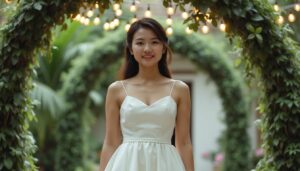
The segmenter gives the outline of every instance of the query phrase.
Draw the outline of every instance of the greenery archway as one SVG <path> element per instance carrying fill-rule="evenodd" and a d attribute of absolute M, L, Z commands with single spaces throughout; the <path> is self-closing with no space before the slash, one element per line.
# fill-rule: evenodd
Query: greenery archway
<path fill-rule="evenodd" d="M 204 21 L 204 15 L 199 12 L 204 11 L 209 7 L 211 10 L 213 23 L 222 16 L 228 27 L 226 31 L 230 37 L 234 35 L 240 36 L 246 59 L 249 63 L 250 68 L 256 68 L 259 72 L 265 94 L 260 109 L 264 113 L 263 126 L 263 134 L 265 155 L 257 170 L 280 171 L 296 171 L 300 166 L 299 156 L 300 150 L 299 138 L 300 140 L 300 123 L 299 117 L 300 109 L 300 66 L 296 51 L 298 47 L 288 36 L 288 29 L 277 26 L 275 22 L 276 16 L 271 6 L 267 1 L 251 0 L 242 1 L 238 0 L 231 1 L 227 0 L 212 0 L 200 1 L 192 0 L 180 1 L 174 0 L 175 4 L 182 6 L 187 3 L 199 10 L 196 14 L 191 14 L 189 19 L 191 27 L 196 29 L 199 25 L 197 18 Z M 33 57 L 35 49 L 42 48 L 46 49 L 50 47 L 51 28 L 64 22 L 64 16 L 70 18 L 72 14 L 78 13 L 80 5 L 86 1 L 82 0 L 76 2 L 68 0 L 64 1 L 55 0 L 50 2 L 42 0 L 34 1 L 21 1 L 19 11 L 4 29 L 3 45 L 1 46 L 0 71 L 0 91 L 1 95 L 0 102 L 1 119 L 0 124 L 1 132 L 0 137 L 1 147 L 0 145 L 1 161 L 0 168 L 13 168 L 13 170 L 35 170 L 34 161 L 31 155 L 34 148 L 33 141 L 28 130 L 28 121 L 33 116 L 31 99 L 29 99 L 27 94 L 32 85 L 30 80 L 34 72 L 33 67 L 36 61 Z M 100 1 L 100 7 L 102 11 L 109 7 L 109 1 Z M 166 7 L 171 0 L 164 0 L 164 4 Z M 87 2 L 95 2 L 94 0 L 90 0 Z"/>

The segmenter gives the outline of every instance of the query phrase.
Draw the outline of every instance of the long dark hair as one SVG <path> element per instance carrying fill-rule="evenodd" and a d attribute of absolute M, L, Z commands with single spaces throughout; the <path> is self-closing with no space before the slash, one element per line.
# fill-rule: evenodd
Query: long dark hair
<path fill-rule="evenodd" d="M 158 64 L 160 74 L 161 74 L 166 77 L 171 78 L 171 74 L 169 69 L 168 66 L 168 62 L 170 62 L 172 58 L 172 52 L 168 44 L 168 38 L 164 29 L 159 22 L 151 18 L 143 18 L 139 20 L 138 20 L 131 25 L 130 28 L 127 33 L 127 36 L 125 48 L 125 61 L 121 69 L 120 76 L 121 79 L 127 79 L 133 77 L 137 74 L 139 70 L 139 66 L 133 55 L 131 55 L 130 50 L 132 46 L 133 37 L 136 31 L 137 31 L 141 28 L 146 28 L 152 30 L 163 44 L 163 45 L 166 49 L 166 50 L 162 55 L 162 57 Z"/>

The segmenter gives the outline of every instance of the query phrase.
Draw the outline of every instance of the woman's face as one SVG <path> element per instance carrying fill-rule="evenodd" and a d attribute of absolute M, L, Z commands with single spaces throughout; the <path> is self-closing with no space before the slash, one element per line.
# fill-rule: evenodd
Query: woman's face
<path fill-rule="evenodd" d="M 140 28 L 134 33 L 133 38 L 132 45 L 131 54 L 134 55 L 135 60 L 142 66 L 147 67 L 149 67 L 157 65 L 161 58 L 163 53 L 165 52 L 164 44 L 160 41 L 152 30 L 145 28 Z"/>

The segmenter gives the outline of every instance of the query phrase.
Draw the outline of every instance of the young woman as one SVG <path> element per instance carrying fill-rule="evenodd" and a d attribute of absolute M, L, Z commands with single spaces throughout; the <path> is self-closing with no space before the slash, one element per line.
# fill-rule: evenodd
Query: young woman
<path fill-rule="evenodd" d="M 162 26 L 156 20 L 149 18 L 143 18 L 132 24 L 127 34 L 126 49 L 126 59 L 123 72 L 123 80 L 114 82 L 108 88 L 105 110 L 106 114 L 106 134 L 101 155 L 100 171 L 193 171 L 194 167 L 192 151 L 192 147 L 190 139 L 190 99 L 189 88 L 184 82 L 172 79 L 168 66 L 172 54 L 168 44 L 168 39 Z M 175 143 L 176 149 L 171 143 L 171 138 L 175 127 Z"/>

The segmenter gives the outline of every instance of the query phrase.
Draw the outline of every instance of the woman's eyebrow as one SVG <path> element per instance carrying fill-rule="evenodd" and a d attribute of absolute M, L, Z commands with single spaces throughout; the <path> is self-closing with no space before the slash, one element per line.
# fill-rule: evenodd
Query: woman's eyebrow
<path fill-rule="evenodd" d="M 156 37 L 152 37 L 154 38 L 151 38 L 151 40 L 160 40 Z M 136 38 L 138 39 L 134 39 L 137 40 L 144 40 L 144 38 Z"/>

